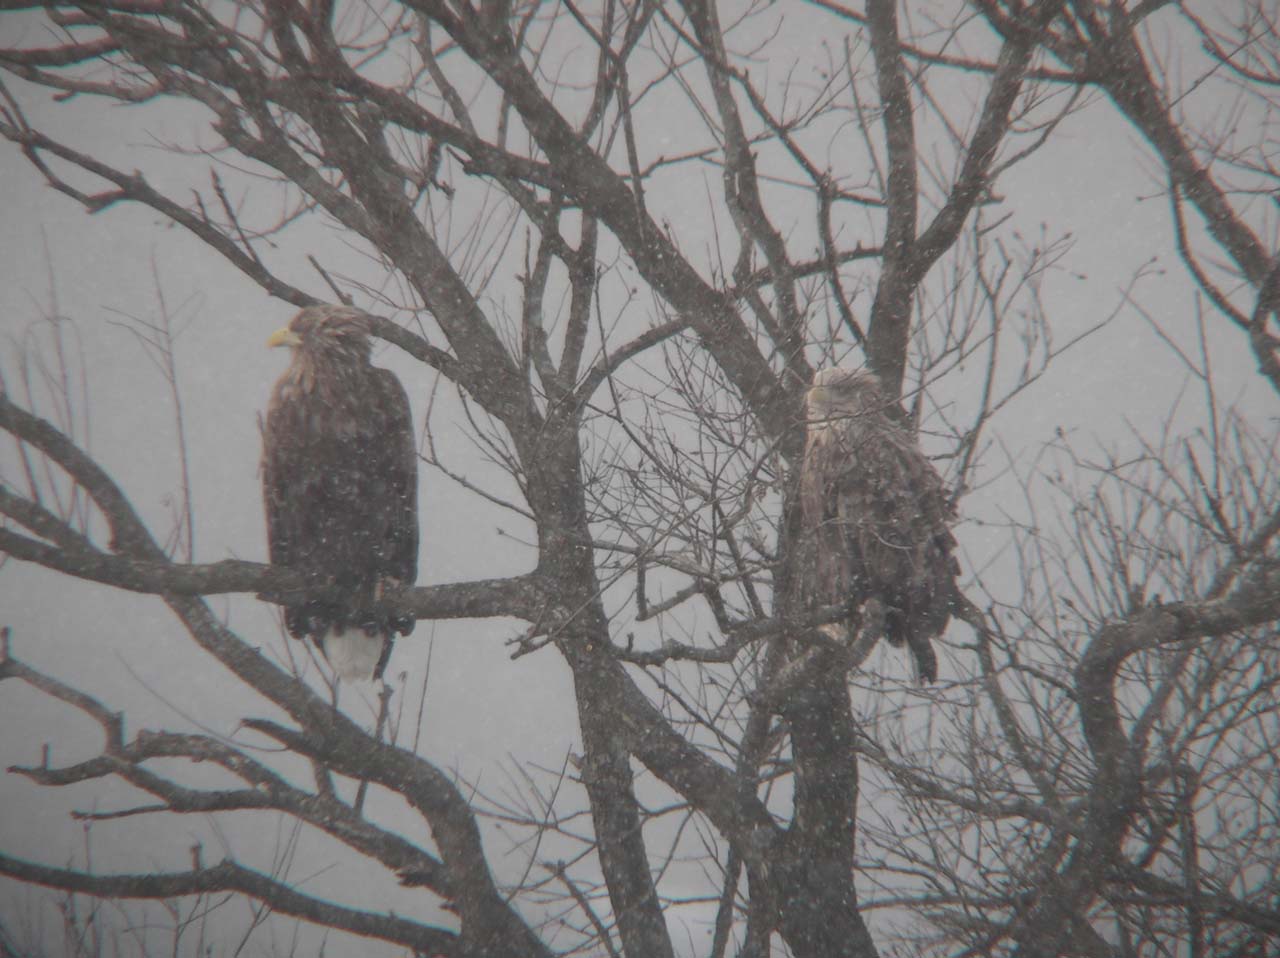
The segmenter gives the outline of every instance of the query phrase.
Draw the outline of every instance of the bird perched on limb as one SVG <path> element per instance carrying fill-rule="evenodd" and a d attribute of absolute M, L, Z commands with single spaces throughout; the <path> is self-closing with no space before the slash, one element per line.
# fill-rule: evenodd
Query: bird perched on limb
<path fill-rule="evenodd" d="M 860 625 L 861 608 L 876 599 L 886 638 L 896 646 L 906 645 L 912 654 L 917 676 L 922 683 L 937 679 L 937 658 L 931 641 L 944 631 L 952 612 L 959 569 L 953 554 L 956 544 L 949 527 L 954 515 L 939 475 L 907 429 L 888 414 L 892 400 L 885 395 L 875 374 L 832 367 L 817 373 L 806 397 L 807 437 L 799 484 L 805 542 L 804 565 L 799 571 L 801 592 L 815 605 L 849 603 L 851 619 L 834 627 L 847 640 Z"/>
<path fill-rule="evenodd" d="M 408 397 L 394 373 L 371 364 L 370 317 L 351 307 L 313 306 L 300 310 L 286 327 L 271 335 L 268 345 L 290 347 L 293 360 L 274 388 L 262 429 L 263 443 L 262 473 L 271 563 L 302 570 L 315 585 L 311 592 L 285 602 L 285 622 L 291 636 L 314 640 L 339 676 L 348 679 L 380 678 L 390 654 L 394 635 L 411 633 L 415 619 L 389 612 L 382 601 L 386 592 L 415 582 L 418 556 L 417 456 Z"/>

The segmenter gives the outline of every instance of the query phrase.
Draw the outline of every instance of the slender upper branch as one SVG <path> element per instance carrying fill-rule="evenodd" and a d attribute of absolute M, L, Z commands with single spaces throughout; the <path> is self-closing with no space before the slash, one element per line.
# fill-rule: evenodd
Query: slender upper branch
<path fill-rule="evenodd" d="M 1162 97 L 1130 26 L 1120 20 L 1107 35 L 1095 35 L 1085 54 L 1088 70 L 1129 120 L 1154 147 L 1179 189 L 1200 211 L 1210 232 L 1255 288 L 1261 288 L 1271 264 L 1264 245 L 1245 220 L 1232 206 L 1226 194 L 1205 165 L 1199 162 L 1187 136 L 1172 116 L 1170 107 Z M 1054 51 L 1069 62 L 1076 58 L 1074 49 L 1065 44 L 1054 44 Z"/>
<path fill-rule="evenodd" d="M 586 143 L 558 110 L 509 45 L 511 38 L 485 30 L 480 23 L 461 20 L 439 0 L 417 0 L 410 4 L 440 24 L 502 90 L 561 176 L 563 191 L 609 228 L 629 253 L 647 282 L 695 326 L 706 346 L 751 407 L 767 432 L 773 436 L 795 435 L 785 451 L 798 454 L 799 438 L 791 427 L 799 410 L 799 393 L 780 392 L 780 384 L 728 297 L 705 281 L 679 251 L 665 231 L 637 204 L 629 183 Z"/>

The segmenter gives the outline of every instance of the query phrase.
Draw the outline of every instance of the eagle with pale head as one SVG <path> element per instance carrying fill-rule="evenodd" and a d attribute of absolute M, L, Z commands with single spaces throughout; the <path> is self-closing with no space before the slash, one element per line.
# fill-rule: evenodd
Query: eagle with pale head
<path fill-rule="evenodd" d="M 274 388 L 263 426 L 262 472 L 270 561 L 305 573 L 315 589 L 284 602 L 286 627 L 294 638 L 314 640 L 338 675 L 347 679 L 380 679 L 396 634 L 410 634 L 416 620 L 389 612 L 381 601 L 385 590 L 415 583 L 418 557 L 417 456 L 408 397 L 394 373 L 371 364 L 370 317 L 350 307 L 313 306 L 303 309 L 267 340 L 269 346 L 288 346 L 293 360 Z"/>
<path fill-rule="evenodd" d="M 957 543 L 949 530 L 954 514 L 941 479 L 908 430 L 888 414 L 891 404 L 874 373 L 833 368 L 817 372 L 806 398 L 807 437 L 799 484 L 807 567 L 801 570 L 802 588 L 809 601 L 815 605 L 847 603 L 854 612 L 840 627 L 848 635 L 858 627 L 864 604 L 875 598 L 884 610 L 883 633 L 893 645 L 909 647 L 920 682 L 934 682 L 937 677 L 937 658 L 931 641 L 944 631 L 952 612 L 959 569 L 953 553 Z"/>

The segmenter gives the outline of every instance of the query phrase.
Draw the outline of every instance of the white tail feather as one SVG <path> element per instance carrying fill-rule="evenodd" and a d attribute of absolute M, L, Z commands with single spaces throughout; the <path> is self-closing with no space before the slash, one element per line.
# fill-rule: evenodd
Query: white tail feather
<path fill-rule="evenodd" d="M 385 638 L 381 635 L 356 628 L 341 629 L 332 628 L 322 637 L 321 648 L 326 658 L 339 677 L 348 681 L 372 679 L 383 650 Z"/>

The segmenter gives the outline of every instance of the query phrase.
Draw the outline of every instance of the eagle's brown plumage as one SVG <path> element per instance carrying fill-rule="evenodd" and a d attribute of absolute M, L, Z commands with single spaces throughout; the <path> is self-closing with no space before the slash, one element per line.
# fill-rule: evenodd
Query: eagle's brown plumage
<path fill-rule="evenodd" d="M 263 428 L 263 481 L 271 563 L 297 568 L 316 578 L 317 594 L 285 605 L 285 621 L 291 636 L 313 639 L 340 674 L 347 678 L 380 678 L 389 656 L 393 637 L 413 630 L 414 619 L 389 615 L 376 601 L 388 583 L 412 584 L 416 578 L 418 544 L 416 451 L 407 394 L 393 372 L 371 365 L 368 317 L 354 308 L 322 306 L 304 308 L 268 344 L 292 346 L 292 363 L 275 386 Z"/>
<path fill-rule="evenodd" d="M 803 591 L 815 605 L 850 602 L 855 611 L 874 598 L 885 607 L 885 635 L 894 645 L 908 645 L 921 682 L 935 681 L 938 667 L 931 640 L 943 631 L 951 615 L 958 565 L 952 553 L 956 544 L 948 525 L 954 516 L 940 478 L 908 432 L 887 414 L 889 401 L 873 373 L 835 368 L 818 372 L 806 397 L 807 439 L 800 480 L 801 507 L 805 526 L 807 567 L 801 571 Z"/>

